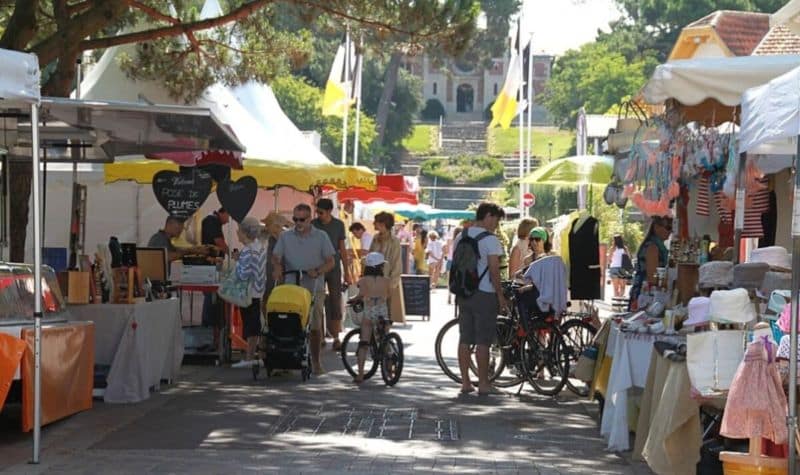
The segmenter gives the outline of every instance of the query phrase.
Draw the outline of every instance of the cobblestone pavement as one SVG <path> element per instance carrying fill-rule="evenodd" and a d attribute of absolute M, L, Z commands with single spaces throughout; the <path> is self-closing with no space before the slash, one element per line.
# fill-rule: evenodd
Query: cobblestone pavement
<path fill-rule="evenodd" d="M 399 384 L 392 388 L 385 387 L 377 376 L 356 388 L 329 347 L 325 350 L 328 373 L 302 384 L 297 373 L 253 381 L 250 370 L 208 366 L 184 366 L 181 381 L 137 405 L 109 405 L 96 401 L 94 409 L 48 426 L 43 429 L 41 465 L 29 465 L 31 437 L 17 432 L 19 422 L 12 414 L 0 417 L 0 469 L 12 473 L 183 473 L 380 474 L 389 473 L 650 474 L 647 466 L 607 451 L 599 434 L 596 403 L 581 400 L 564 391 L 556 398 L 540 397 L 527 388 L 518 396 L 515 389 L 489 396 L 459 395 L 458 386 L 447 380 L 434 360 L 433 344 L 439 327 L 453 315 L 444 290 L 436 290 L 432 295 L 433 316 L 430 322 L 411 316 L 407 325 L 396 329 L 404 339 L 406 364 Z"/>

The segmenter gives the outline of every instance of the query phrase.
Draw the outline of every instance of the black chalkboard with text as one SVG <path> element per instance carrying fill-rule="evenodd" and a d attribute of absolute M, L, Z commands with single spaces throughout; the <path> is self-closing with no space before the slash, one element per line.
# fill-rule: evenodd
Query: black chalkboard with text
<path fill-rule="evenodd" d="M 201 207 L 210 194 L 212 186 L 212 178 L 207 172 L 194 168 L 183 168 L 178 172 L 167 170 L 163 170 L 156 173 L 153 178 L 152 185 L 155 196 L 160 205 L 172 216 L 182 219 L 188 219 Z"/>
<path fill-rule="evenodd" d="M 407 275 L 405 274 L 401 276 L 401 282 L 403 290 L 403 297 L 406 315 L 419 315 L 428 320 L 430 319 L 430 277 L 427 275 Z"/>

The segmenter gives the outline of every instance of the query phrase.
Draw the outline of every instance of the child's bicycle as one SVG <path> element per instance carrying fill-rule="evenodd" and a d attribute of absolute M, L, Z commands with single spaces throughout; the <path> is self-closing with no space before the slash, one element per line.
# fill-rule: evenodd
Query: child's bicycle
<path fill-rule="evenodd" d="M 364 381 L 368 379 L 374 375 L 380 364 L 382 377 L 387 386 L 394 386 L 399 380 L 402 372 L 404 360 L 402 340 L 396 332 L 388 332 L 391 322 L 384 317 L 379 317 L 374 327 L 373 334 L 369 344 L 369 351 L 365 363 Z M 358 371 L 357 355 L 361 331 L 358 327 L 347 333 L 342 342 L 341 349 L 341 357 L 344 367 L 353 378 L 357 377 Z"/>

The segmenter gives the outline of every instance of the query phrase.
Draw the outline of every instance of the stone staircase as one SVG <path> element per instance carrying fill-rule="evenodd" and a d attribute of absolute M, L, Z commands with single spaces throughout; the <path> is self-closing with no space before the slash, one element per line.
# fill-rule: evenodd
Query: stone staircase
<path fill-rule="evenodd" d="M 486 123 L 482 121 L 478 122 L 465 122 L 445 123 L 442 127 L 442 148 L 441 153 L 446 156 L 465 155 L 483 155 L 487 153 L 486 142 Z"/>

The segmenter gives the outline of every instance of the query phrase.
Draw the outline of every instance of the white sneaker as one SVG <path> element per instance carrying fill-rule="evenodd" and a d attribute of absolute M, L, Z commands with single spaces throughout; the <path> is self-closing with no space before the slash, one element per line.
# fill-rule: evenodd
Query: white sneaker
<path fill-rule="evenodd" d="M 246 360 L 242 360 L 240 361 L 232 364 L 230 368 L 248 368 L 258 363 L 256 361 Z"/>

